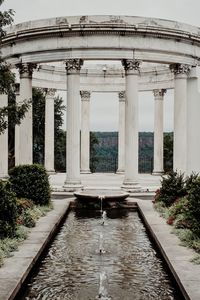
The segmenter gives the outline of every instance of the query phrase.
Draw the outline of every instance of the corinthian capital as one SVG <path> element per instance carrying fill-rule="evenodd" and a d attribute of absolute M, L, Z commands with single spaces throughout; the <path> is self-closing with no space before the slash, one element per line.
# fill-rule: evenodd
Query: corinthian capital
<path fill-rule="evenodd" d="M 89 91 L 84 90 L 80 91 L 80 93 L 82 102 L 83 101 L 89 101 L 90 100 L 91 92 Z"/>
<path fill-rule="evenodd" d="M 119 101 L 125 101 L 125 91 L 121 91 L 118 93 L 119 99 Z"/>
<path fill-rule="evenodd" d="M 81 67 L 83 64 L 83 60 L 81 59 L 70 59 L 65 61 L 66 65 L 66 69 L 67 73 L 69 73 L 75 71 L 80 71 Z"/>
<path fill-rule="evenodd" d="M 191 67 L 190 65 L 184 64 L 171 64 L 170 66 L 170 70 L 176 75 L 180 75 L 180 74 L 184 75 L 188 75 L 190 71 Z"/>
<path fill-rule="evenodd" d="M 122 60 L 122 64 L 124 67 L 125 71 L 139 71 L 140 67 L 141 61 L 133 59 L 124 59 Z"/>
<path fill-rule="evenodd" d="M 54 98 L 55 97 L 56 89 L 49 88 L 47 89 L 46 90 L 46 97 L 49 98 Z"/>
<path fill-rule="evenodd" d="M 37 64 L 31 63 L 20 63 L 15 66 L 19 69 L 20 77 L 23 78 L 27 78 L 25 77 L 32 78 L 32 75 L 33 71 L 37 66 Z"/>
<path fill-rule="evenodd" d="M 155 98 L 163 99 L 164 94 L 166 93 L 166 89 L 154 89 L 153 92 Z"/>

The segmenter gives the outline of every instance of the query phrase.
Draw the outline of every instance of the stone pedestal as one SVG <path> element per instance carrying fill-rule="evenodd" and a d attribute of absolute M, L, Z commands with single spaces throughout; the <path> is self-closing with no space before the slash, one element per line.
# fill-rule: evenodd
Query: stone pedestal
<path fill-rule="evenodd" d="M 18 140 L 16 149 L 15 160 L 15 165 L 26 164 L 32 164 L 33 160 L 33 137 L 32 114 L 32 104 L 31 106 L 23 119 L 18 127 L 18 129 L 16 125 L 17 130 L 17 134 L 16 139 Z M 23 100 L 28 100 L 32 101 L 32 77 L 33 69 L 37 66 L 34 64 L 29 64 L 31 63 L 27 64 L 20 64 L 16 66 L 19 68 L 20 76 L 20 95 L 17 99 L 18 103 L 25 101 Z"/>
<path fill-rule="evenodd" d="M 45 167 L 47 171 L 50 175 L 55 173 L 54 164 L 54 99 L 56 90 L 54 89 L 49 89 L 46 94 L 45 107 Z"/>
<path fill-rule="evenodd" d="M 164 93 L 167 91 L 164 89 L 157 89 L 153 91 L 154 95 L 154 160 L 153 171 L 153 175 L 162 175 L 164 171 L 163 166 L 163 101 Z"/>
<path fill-rule="evenodd" d="M 174 72 L 174 125 L 174 140 L 173 169 L 179 172 L 186 173 L 187 169 L 187 112 L 187 77 L 191 68 L 187 65 L 178 64 L 170 65 L 170 69 Z"/>
<path fill-rule="evenodd" d="M 119 174 L 124 174 L 125 166 L 125 91 L 122 91 L 118 93 L 119 99 L 119 121 L 118 140 L 118 168 L 116 173 Z"/>
<path fill-rule="evenodd" d="M 66 180 L 63 188 L 67 191 L 73 191 L 81 189 L 82 187 L 80 175 L 80 93 L 80 71 L 82 63 L 82 60 L 78 59 L 70 59 L 66 61 L 67 81 L 67 135 L 66 133 L 67 138 L 66 145 L 67 143 L 66 160 Z"/>
<path fill-rule="evenodd" d="M 126 81 L 126 87 L 125 122 L 125 176 L 122 188 L 130 192 L 138 191 L 141 188 L 138 184 L 138 81 L 139 65 L 139 61 L 133 60 L 123 60 L 123 64 L 125 69 Z"/>
<path fill-rule="evenodd" d="M 8 178 L 8 129 L 7 129 L 2 133 L 0 133 L 0 179 L 4 179 Z M 0 108 L 6 107 L 8 104 L 8 96 L 5 94 L 0 94 Z M 7 120 L 7 116 L 5 120 L 6 122 Z"/>
<path fill-rule="evenodd" d="M 91 173 L 90 168 L 90 94 L 92 94 L 88 91 L 80 91 L 81 99 L 81 173 L 86 174 Z"/>

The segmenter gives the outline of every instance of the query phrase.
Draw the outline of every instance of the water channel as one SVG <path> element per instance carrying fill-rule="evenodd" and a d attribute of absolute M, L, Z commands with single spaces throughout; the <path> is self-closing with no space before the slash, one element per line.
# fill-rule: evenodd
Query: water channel
<path fill-rule="evenodd" d="M 102 218 L 99 211 L 82 209 L 76 210 L 70 212 L 66 220 L 54 241 L 51 245 L 47 254 L 21 294 L 17 299 L 24 300 L 34 299 L 41 300 L 92 300 L 96 299 L 111 300 L 111 299 L 118 300 L 162 300 L 183 299 L 176 290 L 171 278 L 167 273 L 162 261 L 148 237 L 146 230 L 136 211 L 114 209 L 107 211 L 102 222 Z"/>

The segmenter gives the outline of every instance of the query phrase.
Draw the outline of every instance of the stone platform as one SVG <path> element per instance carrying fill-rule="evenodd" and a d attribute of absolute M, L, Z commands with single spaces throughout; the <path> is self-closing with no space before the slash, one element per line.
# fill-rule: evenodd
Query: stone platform
<path fill-rule="evenodd" d="M 89 174 L 81 174 L 81 181 L 85 190 L 91 191 L 92 190 L 99 190 L 120 191 L 124 179 L 124 175 L 120 174 L 108 173 L 93 173 Z M 138 183 L 141 187 L 140 193 L 134 193 L 135 196 L 139 194 L 140 195 L 147 193 L 154 194 L 157 189 L 159 188 L 160 184 L 161 176 L 157 176 L 149 174 L 139 174 L 138 179 Z M 57 173 L 50 176 L 50 181 L 53 192 L 57 192 L 60 193 L 65 191 L 63 187 L 66 176 L 66 173 Z M 70 195 L 74 194 L 71 191 L 69 194 Z M 68 194 L 67 192 L 64 194 Z"/>

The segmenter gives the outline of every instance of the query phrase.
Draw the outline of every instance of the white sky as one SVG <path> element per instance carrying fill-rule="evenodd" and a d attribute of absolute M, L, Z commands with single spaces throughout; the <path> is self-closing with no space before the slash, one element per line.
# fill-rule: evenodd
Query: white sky
<path fill-rule="evenodd" d="M 5 0 L 4 4 L 0 7 L 4 10 L 11 8 L 15 10 L 15 15 L 14 19 L 16 23 L 27 21 L 35 19 L 40 19 L 60 16 L 79 15 L 99 15 L 103 14 L 110 15 L 127 15 L 153 17 L 173 20 L 182 22 L 197 26 L 200 26 L 200 0 L 81 0 Z M 118 126 L 118 102 L 117 95 L 112 93 L 107 94 L 103 93 L 100 94 L 94 93 L 91 99 L 91 130 L 108 131 L 117 130 Z M 139 131 L 153 131 L 153 94 L 148 92 L 139 94 Z M 164 131 L 170 131 L 173 127 L 173 91 L 169 90 L 165 96 L 164 107 Z"/>

